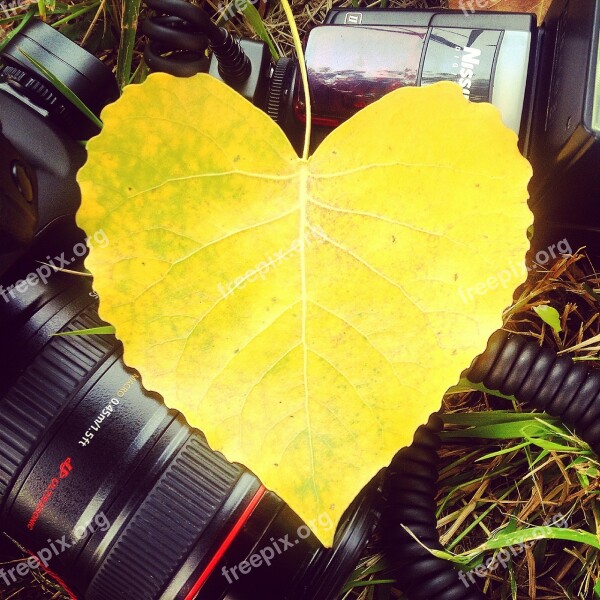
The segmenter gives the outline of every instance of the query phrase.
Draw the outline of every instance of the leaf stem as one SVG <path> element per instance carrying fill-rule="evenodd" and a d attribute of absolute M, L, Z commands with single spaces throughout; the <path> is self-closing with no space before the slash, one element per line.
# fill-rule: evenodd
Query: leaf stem
<path fill-rule="evenodd" d="M 306 124 L 304 142 L 302 156 L 302 160 L 307 160 L 309 154 L 310 146 L 312 115 L 309 86 L 305 60 L 299 33 L 295 22 L 291 7 L 288 0 L 281 0 L 282 5 L 290 27 L 299 64 L 303 86 L 305 94 L 306 116 Z"/>

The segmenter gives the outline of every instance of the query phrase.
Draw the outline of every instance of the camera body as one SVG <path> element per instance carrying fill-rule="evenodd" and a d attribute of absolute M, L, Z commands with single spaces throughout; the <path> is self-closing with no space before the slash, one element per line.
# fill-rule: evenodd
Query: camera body
<path fill-rule="evenodd" d="M 74 105 L 60 95 L 45 78 L 43 72 L 26 57 L 30 58 L 49 70 L 75 93 L 98 115 L 105 104 L 116 99 L 120 93 L 110 70 L 85 51 L 42 23 L 33 21 L 17 40 L 10 41 L 3 51 L 0 66 L 0 125 L 3 169 L 0 173 L 0 194 L 8 194 L 9 198 L 3 197 L 0 209 L 11 214 L 11 220 L 1 220 L 2 251 L 0 255 L 0 277 L 42 238 L 51 237 L 43 233 L 68 221 L 66 228 L 74 231 L 74 216 L 79 204 L 79 192 L 74 176 L 85 160 L 85 149 L 76 141 L 87 139 L 99 131 Z"/>
<path fill-rule="evenodd" d="M 597 199 L 600 195 L 600 76 L 599 67 L 600 3 L 595 0 L 555 0 L 551 5 L 539 34 L 534 84 L 535 88 L 531 125 L 531 138 L 526 154 L 533 166 L 534 173 L 530 188 L 530 204 L 535 216 L 534 248 L 544 248 L 566 237 L 573 249 L 584 247 L 597 268 L 600 255 L 600 212 Z"/>

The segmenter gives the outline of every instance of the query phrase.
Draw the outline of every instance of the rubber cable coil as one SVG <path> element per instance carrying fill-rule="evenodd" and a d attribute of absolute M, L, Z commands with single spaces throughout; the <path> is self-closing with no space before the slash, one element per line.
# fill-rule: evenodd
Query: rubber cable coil
<path fill-rule="evenodd" d="M 427 424 L 418 428 L 413 443 L 396 454 L 388 470 L 387 491 L 388 505 L 382 518 L 382 529 L 387 554 L 398 582 L 409 600 L 483 600 L 484 596 L 476 586 L 468 582 L 450 562 L 432 555 L 428 549 L 443 550 L 437 531 L 436 502 L 440 438 L 443 422 L 438 414 L 433 414 Z M 588 444 L 596 454 L 600 454 L 600 372 L 540 346 L 522 335 L 499 331 L 490 338 L 485 352 L 476 358 L 465 375 L 472 383 L 483 383 L 488 389 L 497 390 L 550 415 L 559 418 Z"/>

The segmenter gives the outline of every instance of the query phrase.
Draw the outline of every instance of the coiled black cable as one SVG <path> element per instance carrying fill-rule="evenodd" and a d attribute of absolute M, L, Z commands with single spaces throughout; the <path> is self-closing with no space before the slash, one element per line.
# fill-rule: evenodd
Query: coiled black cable
<path fill-rule="evenodd" d="M 223 80 L 234 87 L 248 79 L 251 71 L 250 61 L 235 38 L 224 29 L 214 24 L 204 10 L 183 0 L 144 0 L 147 6 L 155 11 L 156 15 L 145 20 L 142 26 L 142 32 L 150 38 L 143 55 L 150 70 L 164 72 L 181 77 L 188 77 L 200 72 L 208 71 L 209 62 L 205 52 L 211 48 L 219 64 L 219 73 Z"/>
<path fill-rule="evenodd" d="M 470 585 L 450 563 L 431 554 L 426 548 L 442 549 L 436 527 L 436 496 L 438 472 L 438 450 L 441 444 L 439 436 L 443 424 L 439 416 L 433 415 L 427 425 L 418 428 L 412 445 L 399 451 L 388 468 L 388 506 L 382 522 L 388 555 L 396 577 L 409 600 L 481 600 L 485 598 L 475 585 Z M 516 398 L 561 419 L 579 435 L 596 453 L 600 455 L 600 371 L 592 371 L 580 363 L 576 363 L 528 340 L 524 336 L 498 331 L 491 336 L 485 352 L 475 359 L 465 376 L 474 383 L 482 383 L 488 388 Z"/>
<path fill-rule="evenodd" d="M 483 384 L 490 389 L 497 390 L 506 395 L 514 395 L 521 403 L 529 403 L 539 410 L 559 418 L 588 444 L 596 454 L 600 454 L 600 371 L 591 370 L 581 363 L 575 363 L 571 358 L 557 355 L 547 348 L 540 348 L 536 343 L 527 340 L 524 336 L 498 331 L 490 338 L 486 351 L 474 361 L 467 375 L 470 381 Z"/>
<path fill-rule="evenodd" d="M 428 423 L 418 428 L 413 443 L 396 454 L 388 470 L 387 489 L 388 504 L 382 518 L 382 530 L 385 540 L 387 556 L 405 595 L 412 600 L 482 600 L 483 596 L 476 587 L 463 584 L 459 579 L 457 570 L 447 561 L 433 556 L 428 549 L 443 550 L 436 527 L 436 497 L 438 472 L 438 450 L 441 444 L 439 436 L 443 423 L 438 415 L 432 415 Z"/>

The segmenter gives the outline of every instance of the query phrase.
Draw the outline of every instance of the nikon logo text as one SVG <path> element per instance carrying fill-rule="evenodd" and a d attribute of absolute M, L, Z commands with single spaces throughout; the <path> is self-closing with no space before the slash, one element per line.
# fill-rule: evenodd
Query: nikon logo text
<path fill-rule="evenodd" d="M 472 81 L 473 79 L 475 66 L 480 64 L 479 56 L 480 58 L 482 50 L 470 47 L 464 47 L 460 71 L 459 82 L 463 90 L 463 95 L 468 99 L 470 98 Z"/>

